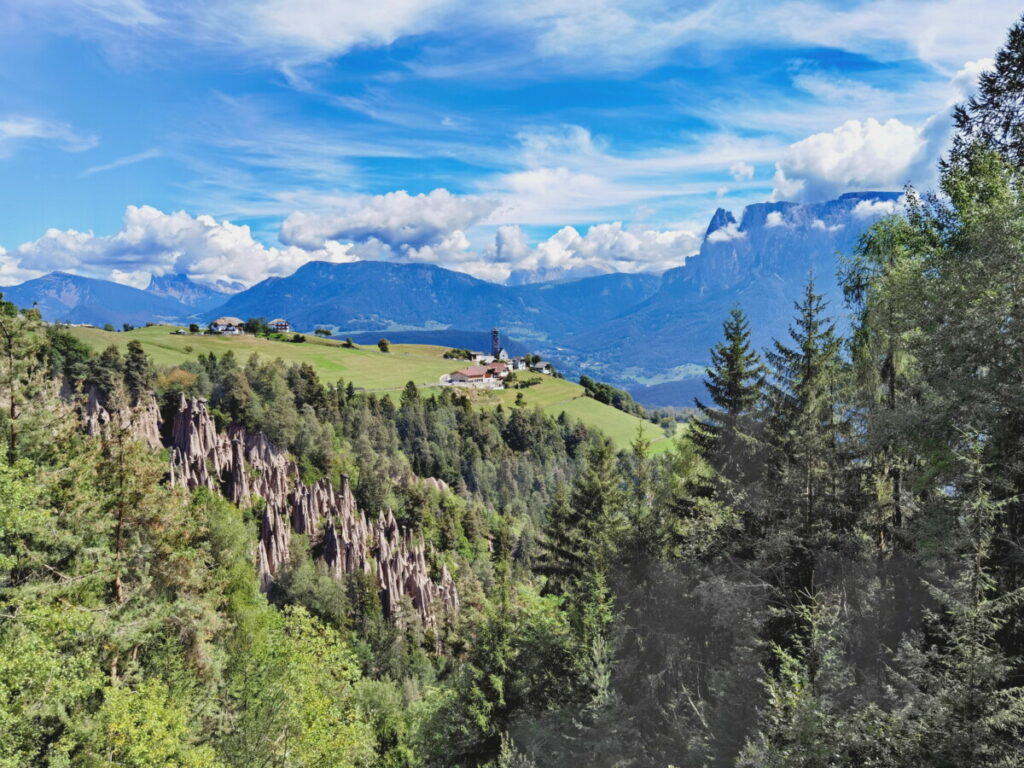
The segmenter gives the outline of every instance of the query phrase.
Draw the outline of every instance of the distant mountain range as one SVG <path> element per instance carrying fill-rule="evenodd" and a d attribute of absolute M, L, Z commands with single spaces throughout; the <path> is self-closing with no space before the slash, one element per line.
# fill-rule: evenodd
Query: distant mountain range
<path fill-rule="evenodd" d="M 899 199 L 899 193 L 863 192 L 816 204 L 766 203 L 745 207 L 739 220 L 721 208 L 708 226 L 699 254 L 660 275 L 615 273 L 554 282 L 500 285 L 432 265 L 366 261 L 342 264 L 310 261 L 289 277 L 271 278 L 233 295 L 198 284 L 183 275 L 154 278 L 147 290 L 57 272 L 2 291 L 7 299 L 26 307 L 36 302 L 47 320 L 84 323 L 207 322 L 218 316 L 287 318 L 295 329 L 310 331 L 319 326 L 363 341 L 387 334 L 392 341 L 415 340 L 459 347 L 466 346 L 468 329 L 478 333 L 497 326 L 508 337 L 550 358 L 569 375 L 586 374 L 630 389 L 641 402 L 654 405 L 688 405 L 699 388 L 710 347 L 720 338 L 722 320 L 735 303 L 747 311 L 758 347 L 784 335 L 793 313 L 792 306 L 811 272 L 837 315 L 842 313 L 841 295 L 836 279 L 839 253 L 850 254 L 864 230 Z"/>
<path fill-rule="evenodd" d="M 158 296 L 173 299 L 197 312 L 203 312 L 218 307 L 227 301 L 232 294 L 241 290 L 245 287 L 237 283 L 227 285 L 223 291 L 194 282 L 187 275 L 179 274 L 164 276 L 153 276 L 145 292 Z"/>

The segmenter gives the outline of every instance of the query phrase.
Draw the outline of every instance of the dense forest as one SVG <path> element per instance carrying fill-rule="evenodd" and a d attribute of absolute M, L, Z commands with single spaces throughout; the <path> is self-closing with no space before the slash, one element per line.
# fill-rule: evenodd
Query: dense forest
<path fill-rule="evenodd" d="M 45 326 L 34 310 L 0 306 L 0 426 L 6 442 L 0 467 L 0 766 L 482 766 L 1003 767 L 1024 765 L 1024 110 L 1024 26 L 1016 26 L 975 96 L 954 111 L 956 133 L 932 194 L 907 189 L 905 209 L 871 228 L 841 270 L 847 307 L 825 306 L 810 278 L 787 337 L 758 352 L 740 306 L 725 320 L 696 416 L 670 453 L 652 457 L 641 437 L 624 453 L 579 423 L 524 407 L 479 409 L 451 389 L 429 394 L 411 385 L 394 398 L 359 392 L 344 382 L 321 382 L 310 367 L 224 354 L 157 371 L 138 344 L 93 355 L 59 326 Z M 183 397 L 204 399 L 220 430 L 239 425 L 290 453 L 305 483 L 346 484 L 367 516 L 389 509 L 402 529 L 422 538 L 430 570 L 450 570 L 460 593 L 460 610 L 430 627 L 401 606 L 385 609 L 371 573 L 330 574 L 319 558 L 318 532 L 293 537 L 288 561 L 262 589 L 253 554 L 261 533 L 261 499 L 236 506 L 215 489 L 168 483 L 170 453 L 136 439 L 130 414 L 158 407 L 165 446 Z M 111 416 L 97 430 L 82 427 L 98 409 Z M 840 336 L 835 318 L 849 311 L 851 333 Z"/>

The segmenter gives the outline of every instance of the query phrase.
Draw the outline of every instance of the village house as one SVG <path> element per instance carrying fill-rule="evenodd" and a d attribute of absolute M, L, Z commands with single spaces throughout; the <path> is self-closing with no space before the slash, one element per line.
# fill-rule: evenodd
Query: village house
<path fill-rule="evenodd" d="M 475 364 L 467 368 L 444 375 L 439 379 L 442 385 L 497 389 L 503 388 L 505 379 L 514 371 L 531 371 L 544 374 L 551 374 L 553 370 L 550 364 L 535 357 L 521 356 L 510 358 L 506 349 L 500 345 L 500 331 L 492 328 L 491 337 L 491 355 L 475 351 L 471 352 L 471 360 Z"/>
<path fill-rule="evenodd" d="M 226 316 L 215 319 L 210 325 L 210 330 L 215 333 L 227 335 L 240 335 L 243 331 L 244 325 L 244 321 L 237 317 Z"/>
<path fill-rule="evenodd" d="M 277 318 L 267 323 L 268 328 L 273 332 L 280 333 L 289 333 L 291 329 L 289 322 L 282 318 Z"/>
<path fill-rule="evenodd" d="M 543 361 L 538 361 L 530 366 L 530 370 L 534 372 L 549 375 L 552 373 L 552 367 L 550 363 Z"/>
<path fill-rule="evenodd" d="M 509 371 L 507 366 L 503 363 L 494 363 L 487 365 L 475 365 L 443 375 L 440 379 L 440 385 L 467 387 L 482 389 L 502 389 L 504 380 L 508 375 Z"/>

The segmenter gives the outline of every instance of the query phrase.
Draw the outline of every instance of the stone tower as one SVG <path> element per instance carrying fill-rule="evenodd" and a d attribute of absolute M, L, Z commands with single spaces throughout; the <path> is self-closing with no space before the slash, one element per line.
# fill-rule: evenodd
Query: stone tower
<path fill-rule="evenodd" d="M 493 328 L 491 332 L 491 356 L 497 358 L 501 349 L 500 338 L 500 330 L 497 328 Z"/>

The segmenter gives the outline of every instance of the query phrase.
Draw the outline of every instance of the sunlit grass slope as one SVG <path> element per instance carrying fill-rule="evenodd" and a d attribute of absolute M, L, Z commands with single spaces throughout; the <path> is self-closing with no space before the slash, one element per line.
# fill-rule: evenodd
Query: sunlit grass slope
<path fill-rule="evenodd" d="M 174 327 L 152 326 L 123 333 L 81 327 L 71 328 L 72 333 L 98 352 L 112 343 L 124 349 L 131 340 L 139 340 L 157 365 L 163 367 L 177 365 L 202 353 L 214 352 L 219 356 L 231 350 L 243 363 L 253 352 L 268 359 L 280 359 L 287 363 L 310 363 L 324 382 L 333 383 L 341 379 L 367 391 L 399 392 L 410 379 L 420 387 L 436 387 L 440 376 L 465 364 L 459 361 L 447 360 L 442 357 L 447 348 L 434 346 L 392 344 L 387 354 L 372 345 L 347 350 L 337 341 L 308 336 L 306 343 L 295 343 L 244 336 L 173 335 Z M 517 393 L 522 392 L 527 407 L 537 407 L 554 416 L 563 412 L 606 434 L 622 449 L 636 437 L 638 425 L 652 444 L 652 451 L 666 450 L 671 442 L 657 426 L 584 396 L 583 387 L 565 380 L 535 374 L 526 376 L 539 379 L 541 383 L 525 389 L 472 393 L 474 401 L 482 406 L 513 406 Z"/>

